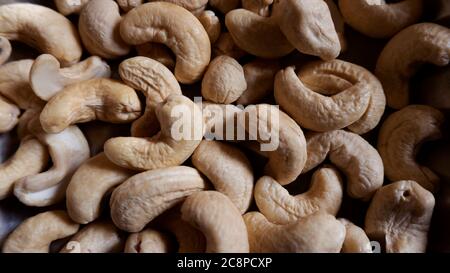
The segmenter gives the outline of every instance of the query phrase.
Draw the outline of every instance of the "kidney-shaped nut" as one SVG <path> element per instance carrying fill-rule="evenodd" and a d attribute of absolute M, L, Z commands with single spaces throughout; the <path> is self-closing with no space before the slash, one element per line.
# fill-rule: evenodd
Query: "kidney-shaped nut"
<path fill-rule="evenodd" d="M 126 241 L 124 253 L 168 253 L 172 250 L 173 246 L 173 242 L 171 238 L 167 234 L 151 228 L 148 228 L 138 233 L 134 233 L 129 236 Z"/>
<path fill-rule="evenodd" d="M 99 78 L 81 82 L 68 86 L 51 98 L 45 106 L 40 116 L 40 121 L 44 130 L 49 133 L 59 133 L 72 124 L 81 123 L 95 120 L 99 120 L 114 123 L 125 123 L 134 120 L 140 115 L 141 109 L 141 105 L 138 97 L 135 91 L 126 85 L 114 80 L 108 79 Z"/>
<path fill-rule="evenodd" d="M 211 44 L 215 43 L 219 37 L 221 33 L 221 26 L 219 18 L 216 16 L 214 12 L 210 10 L 206 10 L 206 11 L 201 12 L 197 17 L 205 29 L 209 37 Z"/>
<path fill-rule="evenodd" d="M 413 181 L 405 181 L 396 182 L 383 187 L 377 191 L 371 202 L 365 218 L 365 230 L 369 238 L 385 243 L 385 251 L 388 253 L 410 253 L 425 252 L 427 246 L 428 232 L 431 219 L 435 203 L 435 200 L 432 194 Z"/>
<path fill-rule="evenodd" d="M 19 121 L 20 109 L 14 104 L 8 101 L 0 95 L 0 134 L 12 130 Z"/>
<path fill-rule="evenodd" d="M 270 6 L 273 4 L 274 0 L 242 0 L 242 6 L 243 8 L 253 12 L 261 16 L 267 17 L 270 16 Z"/>
<path fill-rule="evenodd" d="M 175 56 L 169 48 L 163 44 L 150 42 L 150 43 L 141 44 L 136 46 L 136 50 L 139 56 L 141 56 L 149 58 L 157 61 L 161 63 L 165 66 L 171 71 L 173 71 L 175 66 Z"/>
<path fill-rule="evenodd" d="M 400 32 L 390 40 L 381 53 L 377 62 L 375 73 L 383 85 L 387 99 L 387 103 L 391 108 L 400 109 L 409 104 L 409 80 L 416 72 L 422 63 L 431 63 L 438 66 L 447 66 L 450 62 L 450 29 L 433 23 L 421 23 L 410 26 Z"/>
<path fill-rule="evenodd" d="M 39 5 L 24 3 L 19 3 L 0 6 L 0 18 L 3 18 L 0 22 L 0 35 L 10 40 L 19 40 L 26 43 L 31 46 L 37 48 L 40 52 L 50 54 L 54 56 L 65 66 L 75 63 L 79 60 L 82 54 L 82 49 L 76 29 L 69 20 L 57 12 L 49 8 Z"/>
<path fill-rule="evenodd" d="M 54 0 L 54 2 L 59 13 L 60 13 L 66 16 L 68 15 L 80 13 L 83 8 L 90 0 Z"/>
<path fill-rule="evenodd" d="M 190 223 L 204 234 L 206 238 L 206 253 L 249 253 L 249 248 L 248 237 L 246 227 L 240 212 L 228 197 L 217 191 L 201 191 L 193 194 L 186 198 L 181 208 L 182 219 Z"/>
<path fill-rule="evenodd" d="M 67 237 L 74 234 L 78 231 L 79 225 L 73 222 L 65 212 L 61 210 L 54 210 L 41 213 L 29 218 L 20 224 L 8 237 L 4 243 L 2 251 L 5 253 L 48 253 L 49 251 L 50 245 L 53 241 Z"/>
<path fill-rule="evenodd" d="M 420 165 L 415 158 L 418 150 L 423 142 L 440 138 L 442 136 L 441 127 L 444 121 L 444 115 L 439 111 L 429 106 L 421 105 L 410 105 L 396 112 L 389 116 L 383 124 L 380 131 L 378 141 L 378 150 L 383 160 L 386 175 L 391 181 L 408 180 L 413 180 L 429 191 L 436 192 L 440 179 L 432 170 L 427 167 Z"/>
<path fill-rule="evenodd" d="M 368 36 L 374 38 L 387 38 L 391 37 L 403 29 L 419 21 L 423 11 L 423 0 L 408 0 L 396 1 L 393 3 L 389 3 L 389 1 L 381 0 L 339 0 L 339 7 L 345 20 L 351 27 Z"/>
<path fill-rule="evenodd" d="M 58 60 L 50 54 L 43 54 L 35 60 L 31 68 L 29 82 L 35 94 L 43 100 L 47 101 L 57 93 L 69 85 L 95 78 L 108 78 L 111 73 L 109 65 L 96 56 L 91 56 L 83 61 L 62 69 Z"/>
<path fill-rule="evenodd" d="M 204 10 L 208 3 L 208 0 L 151 0 L 147 2 L 157 2 L 155 1 L 164 2 L 168 2 L 182 7 L 186 9 L 195 15 L 197 15 L 204 11 Z"/>
<path fill-rule="evenodd" d="M 340 253 L 372 253 L 372 246 L 370 241 L 363 229 L 357 226 L 348 220 L 340 217 L 339 221 L 345 226 L 346 230 L 346 234 L 344 242 Z"/>
<path fill-rule="evenodd" d="M 0 65 L 4 64 L 9 58 L 11 54 L 12 50 L 11 44 L 10 44 L 9 40 L 4 37 L 0 36 Z"/>
<path fill-rule="evenodd" d="M 339 253 L 345 238 L 345 227 L 333 216 L 323 213 L 316 213 L 300 219 L 293 223 L 285 225 L 279 225 L 269 222 L 260 212 L 250 212 L 243 216 L 247 228 L 251 253 L 265 253 L 270 252 L 293 253 Z"/>
<path fill-rule="evenodd" d="M 201 78 L 210 60 L 211 48 L 209 37 L 202 25 L 197 18 L 185 9 L 174 4 L 161 2 L 153 2 L 144 4 L 132 10 L 121 19 L 120 32 L 123 39 L 128 43 L 134 45 L 143 44 L 149 42 L 155 42 L 164 44 L 172 50 L 176 56 L 175 77 L 182 83 L 189 84 L 195 82 Z"/>

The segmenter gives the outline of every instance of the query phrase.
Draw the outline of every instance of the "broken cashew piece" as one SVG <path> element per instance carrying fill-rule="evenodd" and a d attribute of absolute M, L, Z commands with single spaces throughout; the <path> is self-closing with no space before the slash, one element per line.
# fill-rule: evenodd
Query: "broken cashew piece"
<path fill-rule="evenodd" d="M 242 6 L 243 8 L 253 12 L 261 16 L 268 17 L 270 16 L 270 6 L 273 4 L 274 0 L 242 0 Z"/>
<path fill-rule="evenodd" d="M 83 8 L 90 0 L 54 0 L 54 2 L 59 13 L 64 14 L 62 15 L 67 16 L 73 14 L 79 14 Z"/>
<path fill-rule="evenodd" d="M 126 242 L 124 252 L 127 253 L 169 253 L 173 247 L 173 243 L 170 237 L 166 234 L 157 230 L 152 229 L 148 228 L 138 233 L 134 233 L 129 236 Z"/>
<path fill-rule="evenodd" d="M 344 242 L 340 253 L 372 253 L 372 248 L 371 243 L 369 239 L 363 229 L 357 226 L 348 220 L 340 217 L 339 221 L 345 226 L 346 230 L 346 234 Z"/>
<path fill-rule="evenodd" d="M 19 121 L 20 109 L 14 104 L 8 101 L 0 95 L 0 134 L 12 130 Z"/>
<path fill-rule="evenodd" d="M 4 37 L 0 36 L 0 66 L 6 62 L 9 58 L 11 54 L 12 50 L 11 44 L 10 44 L 9 40 Z"/>

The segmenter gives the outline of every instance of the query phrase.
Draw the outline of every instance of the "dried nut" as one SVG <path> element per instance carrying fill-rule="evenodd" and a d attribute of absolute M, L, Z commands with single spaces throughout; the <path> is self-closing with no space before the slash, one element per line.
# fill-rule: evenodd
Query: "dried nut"
<path fill-rule="evenodd" d="M 210 140 L 237 140 L 236 137 L 237 130 L 236 125 L 237 114 L 243 111 L 241 108 L 231 104 L 218 104 L 207 102 L 201 102 L 202 111 L 205 123 L 205 133 L 204 138 Z"/>
<path fill-rule="evenodd" d="M 378 0 L 339 0 L 339 7 L 345 20 L 351 27 L 368 36 L 374 38 L 387 38 L 391 37 L 403 29 L 419 21 L 423 11 L 423 0 L 406 0 L 393 2 Z"/>
<path fill-rule="evenodd" d="M 330 60 L 334 59 L 339 55 L 341 50 L 340 43 L 328 6 L 323 0 L 276 0 L 274 2 L 272 15 L 289 42 L 301 53 L 317 56 L 325 60 Z"/>
<path fill-rule="evenodd" d="M 239 211 L 229 198 L 219 192 L 213 191 L 201 191 L 193 194 L 186 198 L 181 208 L 182 219 L 190 223 L 204 234 L 206 238 L 206 253 L 248 253 L 249 249 L 248 239 L 246 227 L 242 217 Z"/>
<path fill-rule="evenodd" d="M 365 219 L 365 231 L 370 238 L 385 243 L 386 253 L 410 253 L 425 252 L 427 244 L 428 231 L 435 203 L 435 200 L 432 194 L 413 181 L 400 181 L 389 185 L 385 186 L 378 190 L 372 200 Z"/>
<path fill-rule="evenodd" d="M 201 12 L 197 17 L 205 29 L 209 37 L 211 44 L 215 43 L 219 37 L 221 33 L 221 25 L 219 19 L 215 14 L 214 12 L 210 10 L 206 10 L 206 11 Z"/>
<path fill-rule="evenodd" d="M 9 40 L 1 36 L 0 37 L 0 66 L 6 62 L 9 58 L 11 54 L 12 50 L 11 44 L 10 44 Z"/>
<path fill-rule="evenodd" d="M 413 180 L 429 191 L 436 192 L 439 185 L 439 178 L 430 168 L 420 165 L 415 159 L 418 149 L 423 142 L 430 140 L 434 140 L 442 137 L 441 126 L 444 121 L 444 115 L 439 111 L 429 106 L 421 105 L 409 105 L 401 110 L 390 115 L 383 124 L 380 131 L 378 141 L 378 150 L 383 160 L 385 172 L 388 179 L 392 181 L 407 180 Z"/>
<path fill-rule="evenodd" d="M 375 73 L 383 85 L 387 99 L 387 104 L 391 107 L 397 109 L 401 109 L 409 104 L 409 80 L 415 73 L 420 66 L 416 64 L 427 63 L 431 63 L 438 66 L 445 66 L 449 64 L 450 60 L 450 29 L 433 23 L 421 23 L 408 27 L 400 32 L 390 40 L 381 53 L 378 59 Z"/>
<path fill-rule="evenodd" d="M 342 249 L 341 248 L 341 253 L 372 253 L 372 248 L 371 243 L 364 230 L 346 219 L 340 218 L 339 221 L 345 226 L 346 230 L 346 234 Z"/>
<path fill-rule="evenodd" d="M 181 87 L 170 70 L 160 63 L 149 58 L 143 57 L 133 57 L 122 62 L 119 66 L 119 73 L 122 80 L 129 86 L 137 90 L 142 91 L 146 98 L 146 109 L 144 115 L 134 122 L 133 123 L 131 132 L 132 136 L 139 137 L 153 136 L 160 128 L 155 111 L 157 105 L 165 100 L 168 96 L 173 94 L 177 95 L 181 95 Z"/>
<path fill-rule="evenodd" d="M 240 49 L 235 43 L 230 33 L 228 32 L 222 32 L 217 41 L 214 43 L 213 48 L 213 56 L 215 57 L 223 55 L 226 55 L 231 57 L 235 59 L 239 59 L 247 54 L 244 50 Z"/>
<path fill-rule="evenodd" d="M 288 252 L 297 253 L 325 253 L 323 252 L 339 253 L 345 238 L 345 227 L 331 215 L 322 213 L 318 213 L 308 216 L 288 225 L 278 225 L 271 223 L 260 212 L 251 212 L 244 215 L 244 219 L 248 232 L 250 248 L 251 253 L 281 252 L 284 253 Z"/>
<path fill-rule="evenodd" d="M 0 133 L 4 133 L 9 131 L 13 129 L 18 122 L 19 121 L 20 109 L 14 104 L 8 101 L 0 95 Z"/>
<path fill-rule="evenodd" d="M 347 47 L 347 41 L 345 35 L 345 22 L 343 17 L 337 5 L 334 1 L 335 0 L 325 0 L 325 2 L 328 6 L 334 25 L 335 28 L 339 39 L 341 48 L 341 52 L 342 52 L 346 51 Z"/>
<path fill-rule="evenodd" d="M 203 78 L 201 90 L 203 98 L 216 103 L 230 104 L 238 99 L 246 89 L 247 87 L 242 66 L 234 59 L 228 56 L 220 56 L 212 60 Z"/>
<path fill-rule="evenodd" d="M 95 1 L 91 1 L 85 5 L 80 15 L 78 24 L 80 35 L 84 45 L 90 54 L 99 56 L 108 59 L 112 59 L 129 54 L 130 48 L 121 38 L 119 30 L 121 19 L 119 8 L 115 2 L 111 0 L 97 0 Z"/>
<path fill-rule="evenodd" d="M 197 18 L 185 9 L 171 3 L 157 2 L 144 4 L 132 10 L 121 19 L 120 32 L 122 37 L 128 44 L 135 45 L 143 44 L 149 42 L 153 42 L 165 44 L 173 51 L 176 56 L 175 76 L 179 82 L 187 84 L 193 83 L 199 80 L 202 76 L 210 60 L 211 47 L 209 37 L 202 25 Z"/>
<path fill-rule="evenodd" d="M 66 191 L 66 204 L 68 213 L 73 220 L 81 224 L 86 224 L 98 218 L 102 211 L 103 201 L 106 195 L 116 187 L 136 173 L 120 167 L 110 162 L 102 152 L 83 163 L 76 171 L 72 177 Z"/>
<path fill-rule="evenodd" d="M 0 35 L 10 40 L 19 40 L 37 49 L 41 52 L 50 54 L 54 56 L 65 66 L 78 62 L 82 54 L 82 49 L 76 29 L 69 20 L 57 12 L 49 8 L 39 5 L 23 3 L 4 5 L 0 6 L 0 18 L 3 18 L 0 22 Z"/>
<path fill-rule="evenodd" d="M 253 12 L 261 16 L 268 17 L 270 16 L 270 6 L 273 4 L 274 0 L 242 0 L 242 6 L 243 8 Z"/>
<path fill-rule="evenodd" d="M 255 187 L 255 198 L 257 206 L 263 215 L 271 222 L 277 224 L 287 224 L 295 222 L 299 219 L 315 213 L 319 211 L 333 215 L 336 215 L 341 206 L 343 195 L 343 189 L 342 180 L 337 170 L 330 167 L 324 167 L 315 172 L 312 178 L 310 189 L 306 192 L 295 196 L 291 196 L 288 191 L 284 188 L 276 181 L 270 177 L 266 176 L 259 179 Z"/>
<path fill-rule="evenodd" d="M 134 233 L 129 236 L 126 242 L 125 247 L 125 253 L 168 253 L 171 251 L 173 242 L 170 237 L 166 234 L 156 230 L 148 228 L 138 233 Z"/>
<path fill-rule="evenodd" d="M 197 105 L 188 98 L 181 95 L 170 95 L 167 99 L 156 107 L 156 115 L 161 126 L 161 131 L 152 138 L 122 137 L 112 138 L 105 143 L 104 150 L 106 155 L 113 163 L 126 168 L 138 170 L 149 170 L 180 165 L 189 158 L 200 143 L 203 136 L 203 123 L 201 111 Z"/>
<path fill-rule="evenodd" d="M 81 123 L 95 120 L 99 120 L 114 123 L 125 123 L 134 120 L 140 115 L 141 107 L 139 99 L 135 91 L 126 85 L 114 80 L 99 78 L 81 82 L 68 86 L 51 98 L 45 106 L 40 116 L 40 121 L 44 130 L 49 133 L 59 133 L 72 124 Z"/>
<path fill-rule="evenodd" d="M 47 101 L 53 96 L 67 86 L 73 84 L 95 78 L 109 78 L 111 73 L 109 65 L 96 56 L 91 56 L 83 61 L 62 69 L 58 60 L 50 54 L 43 54 L 35 60 L 31 68 L 29 82 L 35 94 L 40 98 Z"/>
<path fill-rule="evenodd" d="M 48 253 L 51 242 L 67 237 L 74 234 L 78 231 L 79 225 L 71 221 L 67 214 L 61 210 L 56 210 L 54 211 L 49 211 L 38 214 L 24 221 L 9 235 L 3 246 L 2 252 L 7 253 Z"/>
<path fill-rule="evenodd" d="M 208 0 L 151 0 L 148 2 L 154 2 L 159 1 L 172 3 L 182 7 L 186 9 L 195 15 L 200 14 L 205 8 L 208 3 Z"/>
<path fill-rule="evenodd" d="M 116 0 L 117 3 L 123 11 L 127 12 L 140 5 L 143 3 L 143 0 Z"/>
<path fill-rule="evenodd" d="M 144 43 L 146 44 L 138 45 L 136 47 L 137 55 L 149 58 L 157 61 L 161 63 L 165 66 L 170 70 L 173 71 L 175 67 L 175 56 L 169 48 L 163 44 L 155 43 Z"/>
<path fill-rule="evenodd" d="M 80 13 L 83 8 L 90 0 L 75 0 L 77 1 L 71 0 L 54 0 L 54 2 L 59 13 L 60 13 L 66 16 L 68 15 Z"/>
<path fill-rule="evenodd" d="M 308 157 L 303 172 L 311 170 L 323 162 L 328 156 L 331 162 L 339 168 L 347 177 L 347 193 L 350 197 L 360 199 L 367 199 L 371 197 L 377 189 L 382 186 L 384 179 L 383 163 L 379 154 L 370 144 L 359 135 L 349 132 L 340 130 L 321 133 L 312 133 L 307 136 L 307 149 Z"/>

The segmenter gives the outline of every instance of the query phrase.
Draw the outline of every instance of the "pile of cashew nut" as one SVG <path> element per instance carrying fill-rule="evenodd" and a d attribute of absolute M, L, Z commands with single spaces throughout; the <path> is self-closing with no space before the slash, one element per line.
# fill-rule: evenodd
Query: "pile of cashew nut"
<path fill-rule="evenodd" d="M 227 253 L 293 252 L 372 253 L 376 244 L 387 253 L 426 252 L 431 222 L 443 174 L 417 157 L 422 143 L 449 137 L 445 128 L 450 108 L 450 73 L 442 72 L 432 78 L 432 89 L 439 89 L 442 94 L 427 104 L 416 104 L 412 79 L 424 63 L 449 72 L 450 52 L 449 6 L 438 0 L 443 6 L 435 19 L 423 16 L 428 0 L 404 0 L 391 3 L 380 0 L 158 0 L 143 1 L 83 0 L 79 1 L 55 0 L 52 4 L 14 3 L 0 5 L 0 246 L 2 252 L 48 252 L 81 253 L 121 252 L 138 253 L 196 252 Z M 348 36 L 348 32 L 385 44 L 372 65 L 363 64 L 350 57 L 354 46 Z M 181 122 L 173 113 L 182 108 L 192 114 L 180 124 L 194 137 L 177 139 L 172 129 Z M 363 211 L 359 218 L 341 211 L 352 199 L 350 210 Z M 26 58 L 16 58 L 19 48 L 38 53 Z M 261 149 L 276 135 L 276 146 L 268 150 Z M 19 217 L 12 216 L 17 207 L 28 212 Z M 57 248 L 53 241 L 65 242 Z M 5 210 L 2 203 L 12 203 Z M 238 138 L 240 131 L 247 139 Z"/>

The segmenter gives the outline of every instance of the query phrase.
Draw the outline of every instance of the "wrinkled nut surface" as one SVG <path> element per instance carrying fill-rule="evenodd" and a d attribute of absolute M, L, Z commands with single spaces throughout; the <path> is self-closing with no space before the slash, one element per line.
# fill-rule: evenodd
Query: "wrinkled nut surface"
<path fill-rule="evenodd" d="M 242 6 L 243 8 L 253 12 L 261 16 L 267 17 L 270 16 L 270 6 L 273 4 L 274 0 L 242 0 Z"/>
<path fill-rule="evenodd" d="M 340 253 L 372 253 L 372 248 L 371 243 L 369 239 L 363 229 L 357 226 L 348 220 L 346 219 L 340 218 L 339 221 L 344 225 L 346 229 L 346 233 L 344 242 Z"/>
<path fill-rule="evenodd" d="M 165 66 L 170 70 L 173 71 L 175 67 L 175 56 L 169 48 L 163 44 L 155 43 L 153 43 L 149 42 L 151 43 L 146 43 L 141 45 L 137 45 L 136 48 L 137 54 L 140 56 L 146 57 L 157 61 L 161 63 Z"/>
<path fill-rule="evenodd" d="M 157 230 L 151 229 L 149 228 L 137 233 L 130 234 L 126 242 L 124 252 L 127 253 L 169 253 L 173 247 L 173 243 L 170 237 L 166 234 Z"/>
<path fill-rule="evenodd" d="M 249 248 L 248 237 L 246 227 L 240 212 L 228 197 L 219 192 L 213 191 L 202 191 L 193 194 L 186 198 L 181 208 L 182 219 L 190 223 L 196 228 L 202 232 L 206 238 L 206 253 L 249 253 Z"/>
<path fill-rule="evenodd" d="M 0 36 L 0 65 L 1 65 L 6 62 L 9 58 L 11 54 L 12 50 L 11 44 L 10 44 L 9 40 L 4 37 Z"/>
<path fill-rule="evenodd" d="M 377 191 L 372 200 L 365 219 L 365 231 L 370 238 L 381 242 L 385 242 L 385 251 L 388 253 L 418 253 L 425 252 L 427 244 L 429 227 L 435 203 L 435 200 L 432 194 L 413 181 L 399 181 L 383 187 Z"/>
<path fill-rule="evenodd" d="M 15 125 L 19 122 L 20 109 L 14 104 L 8 101 L 4 98 L 0 96 L 0 133 L 4 133 L 9 131 L 13 129 Z"/>
<path fill-rule="evenodd" d="M 110 200 L 111 214 L 112 219 L 116 226 L 121 229 L 130 232 L 139 232 L 151 221 L 156 217 L 181 202 L 188 196 L 205 188 L 205 182 L 197 170 L 189 167 L 181 166 L 172 167 L 149 171 L 138 174 L 132 177 L 116 188 L 113 192 Z"/>
<path fill-rule="evenodd" d="M 416 155 L 421 144 L 426 141 L 438 139 L 442 137 L 441 126 L 444 121 L 444 115 L 439 111 L 429 106 L 421 105 L 410 105 L 396 112 L 389 116 L 383 124 L 380 131 L 378 139 L 378 150 L 383 160 L 385 172 L 388 179 L 392 181 L 407 180 L 413 180 L 429 191 L 434 192 L 438 189 L 440 179 L 430 168 L 420 165 L 416 160 Z"/>
<path fill-rule="evenodd" d="M 50 245 L 53 241 L 67 237 L 74 234 L 78 231 L 79 225 L 71 221 L 71 220 L 65 211 L 59 210 L 49 211 L 41 213 L 27 219 L 18 226 L 8 237 L 4 243 L 3 246 L 2 252 L 7 253 L 48 253 Z"/>
<path fill-rule="evenodd" d="M 216 16 L 214 12 L 210 10 L 206 10 L 206 11 L 201 12 L 197 17 L 205 29 L 209 37 L 211 44 L 215 43 L 219 37 L 221 33 L 221 26 L 219 18 Z"/>
<path fill-rule="evenodd" d="M 74 13 L 79 14 L 83 8 L 90 0 L 54 0 L 54 2 L 59 13 L 60 13 L 66 16 Z"/>

